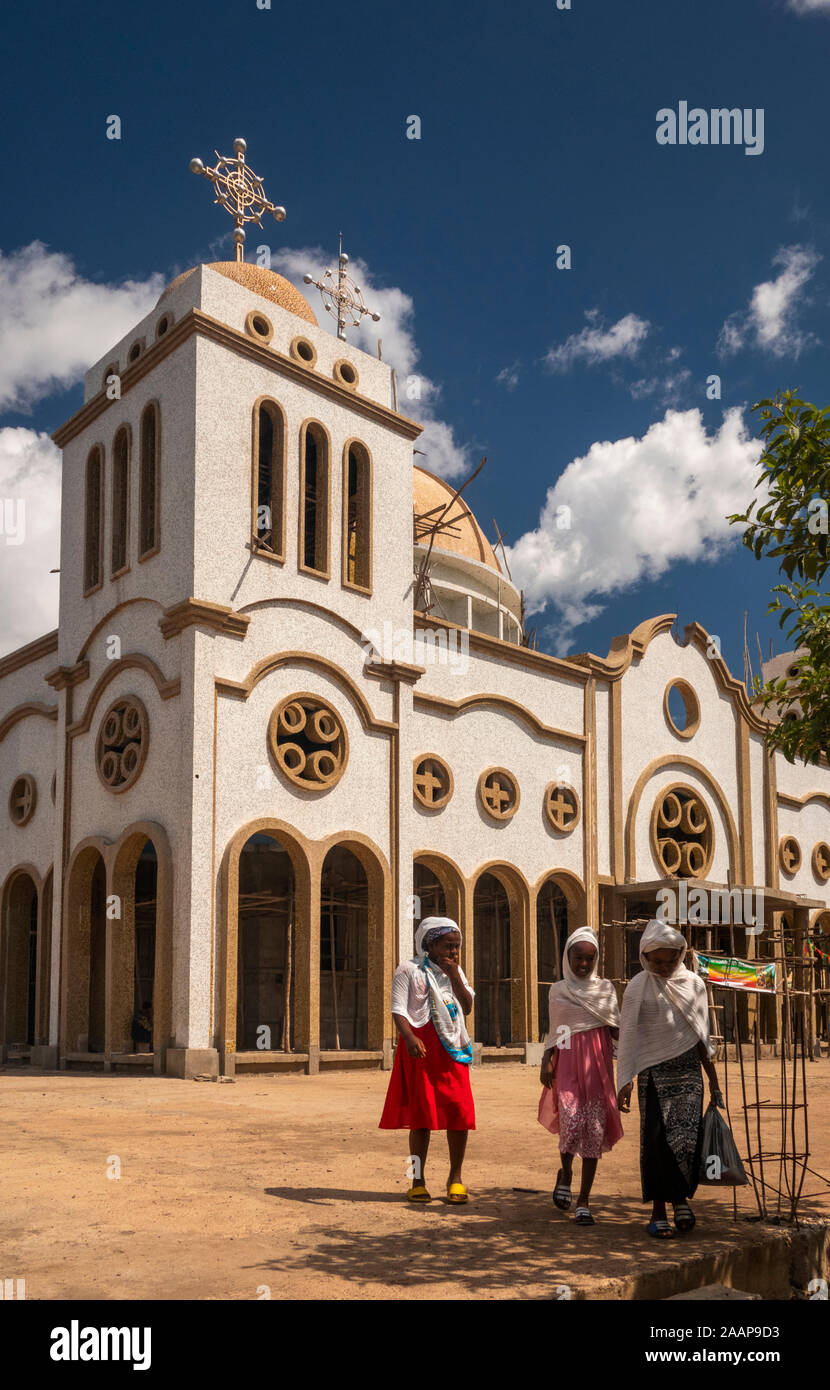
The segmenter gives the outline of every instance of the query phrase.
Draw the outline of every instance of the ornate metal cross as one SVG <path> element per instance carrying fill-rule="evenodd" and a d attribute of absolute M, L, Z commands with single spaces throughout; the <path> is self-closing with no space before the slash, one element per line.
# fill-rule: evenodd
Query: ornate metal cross
<path fill-rule="evenodd" d="M 320 292 L 327 312 L 332 313 L 337 320 L 337 337 L 345 342 L 346 336 L 345 330 L 347 326 L 359 326 L 362 316 L 369 314 L 375 322 L 379 321 L 380 315 L 368 309 L 364 302 L 361 289 L 346 272 L 348 261 L 348 255 L 342 251 L 342 233 L 339 233 L 338 273 L 336 282 L 331 270 L 327 269 L 321 281 L 314 280 L 311 274 L 306 274 L 303 281 L 307 284 L 314 284 Z"/>
<path fill-rule="evenodd" d="M 215 201 L 235 218 L 233 237 L 236 247 L 236 258 L 238 262 L 244 262 L 245 222 L 255 221 L 262 228 L 262 213 L 272 213 L 276 221 L 283 221 L 286 215 L 284 207 L 272 204 L 265 196 L 262 181 L 245 163 L 246 141 L 238 137 L 234 142 L 235 159 L 224 158 L 216 150 L 217 166 L 207 169 L 199 158 L 190 160 L 190 172 L 203 175 L 212 181 L 217 195 Z"/>

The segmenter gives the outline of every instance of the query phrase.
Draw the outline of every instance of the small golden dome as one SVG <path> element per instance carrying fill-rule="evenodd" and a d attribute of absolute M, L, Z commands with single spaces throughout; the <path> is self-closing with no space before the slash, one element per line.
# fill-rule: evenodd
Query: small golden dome
<path fill-rule="evenodd" d="M 491 545 L 462 496 L 457 499 L 449 514 L 450 525 L 436 536 L 433 549 L 459 555 L 485 565 L 501 574 L 501 567 Z M 428 536 L 422 535 L 429 522 L 440 514 L 433 509 L 446 506 L 456 489 L 442 479 L 415 464 L 414 469 L 414 512 L 416 520 L 415 536 L 416 543 L 428 545 Z M 418 520 L 428 512 L 433 516 L 422 522 Z"/>
<path fill-rule="evenodd" d="M 208 268 L 221 274 L 293 314 L 318 327 L 316 316 L 301 292 L 285 278 L 271 270 L 245 262 L 232 261 L 209 263 Z M 195 266 L 176 277 L 165 289 L 160 297 L 159 302 L 195 272 Z"/>

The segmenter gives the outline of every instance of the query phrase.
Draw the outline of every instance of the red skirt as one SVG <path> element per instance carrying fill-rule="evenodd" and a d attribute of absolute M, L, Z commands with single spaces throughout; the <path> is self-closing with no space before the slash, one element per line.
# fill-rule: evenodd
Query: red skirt
<path fill-rule="evenodd" d="M 475 1113 L 468 1065 L 454 1061 L 441 1042 L 431 1022 L 412 1031 L 425 1044 L 426 1056 L 422 1058 L 411 1058 L 403 1038 L 399 1036 L 384 1107 L 379 1126 L 384 1129 L 475 1130 Z"/>

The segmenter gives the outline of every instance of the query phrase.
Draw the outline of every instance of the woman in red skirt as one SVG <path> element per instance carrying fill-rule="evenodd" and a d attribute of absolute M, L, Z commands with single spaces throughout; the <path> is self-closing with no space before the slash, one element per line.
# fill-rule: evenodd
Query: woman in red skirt
<path fill-rule="evenodd" d="M 475 1128 L 475 1114 L 469 1074 L 473 1051 L 463 1019 L 471 1010 L 474 993 L 458 963 L 462 936 L 457 924 L 449 918 L 431 917 L 423 920 L 416 934 L 415 956 L 398 967 L 393 978 L 391 1010 L 399 1038 L 379 1128 L 409 1130 L 410 1161 L 414 1160 L 411 1186 L 406 1199 L 417 1203 L 432 1200 L 425 1184 L 425 1167 L 431 1130 L 447 1130 L 450 1165 L 446 1199 L 456 1205 L 469 1200 L 460 1176 L 469 1130 Z"/>

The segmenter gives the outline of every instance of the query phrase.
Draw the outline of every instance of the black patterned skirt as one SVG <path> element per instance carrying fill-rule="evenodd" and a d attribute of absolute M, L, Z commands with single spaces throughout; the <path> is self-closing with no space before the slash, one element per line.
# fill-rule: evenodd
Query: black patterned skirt
<path fill-rule="evenodd" d="M 697 1186 L 702 1142 L 703 1083 L 700 1059 L 696 1045 L 678 1056 L 648 1069 L 638 1075 L 638 1099 L 640 1114 L 640 1160 L 643 1200 L 679 1202 L 692 1196 Z"/>

